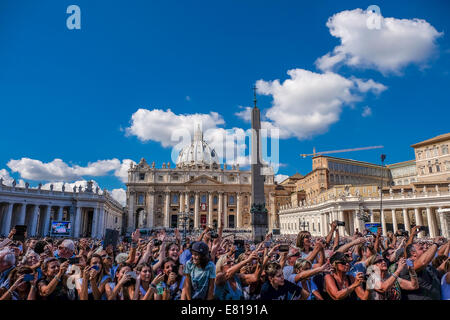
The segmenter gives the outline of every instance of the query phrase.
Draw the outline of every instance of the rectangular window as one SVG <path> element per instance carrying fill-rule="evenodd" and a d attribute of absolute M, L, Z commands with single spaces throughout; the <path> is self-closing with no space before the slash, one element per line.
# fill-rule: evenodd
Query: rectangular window
<path fill-rule="evenodd" d="M 173 182 L 174 181 L 178 181 L 178 176 L 176 175 L 172 177 Z"/>
<path fill-rule="evenodd" d="M 158 176 L 158 181 L 163 181 L 163 176 Z"/>
<path fill-rule="evenodd" d="M 138 205 L 143 205 L 144 203 L 144 196 L 143 194 L 139 194 L 138 199 Z"/>
<path fill-rule="evenodd" d="M 443 145 L 442 148 L 442 155 L 447 155 L 448 153 L 448 145 Z"/>
<path fill-rule="evenodd" d="M 141 180 L 145 180 L 145 173 L 139 173 L 139 179 Z"/>

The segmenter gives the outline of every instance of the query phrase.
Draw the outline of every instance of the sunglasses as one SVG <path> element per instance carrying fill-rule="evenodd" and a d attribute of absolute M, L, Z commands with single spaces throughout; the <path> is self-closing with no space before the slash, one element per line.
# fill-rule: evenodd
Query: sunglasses
<path fill-rule="evenodd" d="M 335 263 L 345 265 L 349 264 L 349 262 L 347 261 L 338 261 Z"/>

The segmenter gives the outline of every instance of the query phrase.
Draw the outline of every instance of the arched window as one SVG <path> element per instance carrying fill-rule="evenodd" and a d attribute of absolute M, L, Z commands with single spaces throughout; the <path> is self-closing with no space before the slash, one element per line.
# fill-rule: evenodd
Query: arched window
<path fill-rule="evenodd" d="M 192 195 L 190 198 L 190 204 L 194 204 L 195 199 L 194 198 Z"/>
<path fill-rule="evenodd" d="M 217 204 L 218 202 L 218 197 L 216 196 L 214 196 L 213 201 L 214 204 Z"/>
<path fill-rule="evenodd" d="M 229 196 L 228 201 L 229 199 L 229 204 L 234 204 L 234 196 Z"/>
<path fill-rule="evenodd" d="M 173 204 L 177 204 L 178 202 L 178 195 L 176 194 L 175 193 L 172 197 L 172 202 Z"/>
<path fill-rule="evenodd" d="M 206 195 L 202 195 L 201 197 L 201 201 L 202 203 L 206 203 Z"/>

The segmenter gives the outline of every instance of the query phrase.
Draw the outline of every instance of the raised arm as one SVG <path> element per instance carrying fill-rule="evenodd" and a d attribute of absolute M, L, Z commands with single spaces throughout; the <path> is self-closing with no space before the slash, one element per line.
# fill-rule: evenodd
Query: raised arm
<path fill-rule="evenodd" d="M 436 242 L 434 242 L 429 249 L 420 256 L 414 263 L 414 268 L 416 272 L 420 271 L 426 267 L 432 260 L 434 257 L 438 249 L 438 246 Z"/>
<path fill-rule="evenodd" d="M 352 241 L 341 246 L 336 252 L 341 252 L 343 253 L 347 251 L 352 247 L 360 244 L 366 242 L 366 240 L 364 237 L 360 237 Z"/>
<path fill-rule="evenodd" d="M 322 272 L 326 272 L 331 271 L 332 268 L 330 264 L 328 263 L 325 264 L 319 267 L 308 270 L 302 271 L 295 276 L 295 282 L 296 282 L 308 279 L 315 275 L 320 273 Z"/>
<path fill-rule="evenodd" d="M 326 243 L 328 246 L 331 241 L 333 237 L 333 235 L 335 231 L 337 226 L 337 222 L 335 221 L 333 221 L 330 225 L 331 227 L 329 232 L 326 238 Z"/>

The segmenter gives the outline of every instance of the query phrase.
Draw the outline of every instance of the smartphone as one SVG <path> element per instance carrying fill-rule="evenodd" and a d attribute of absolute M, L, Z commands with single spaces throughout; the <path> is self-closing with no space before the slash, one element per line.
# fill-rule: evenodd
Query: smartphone
<path fill-rule="evenodd" d="M 420 231 L 418 232 L 425 231 L 426 232 L 427 231 L 427 227 L 423 226 L 420 226 L 418 230 Z"/>
<path fill-rule="evenodd" d="M 281 244 L 279 247 L 279 251 L 282 252 L 288 252 L 289 250 L 289 245 L 287 244 Z"/>
<path fill-rule="evenodd" d="M 30 282 L 34 280 L 34 275 L 32 274 L 25 274 L 23 281 L 28 282 Z"/>
<path fill-rule="evenodd" d="M 125 273 L 130 276 L 132 278 L 136 279 L 136 272 L 132 271 Z"/>
<path fill-rule="evenodd" d="M 345 226 L 345 222 L 343 221 L 337 221 L 337 226 Z"/>
<path fill-rule="evenodd" d="M 27 229 L 27 226 L 25 225 L 17 225 L 13 228 L 15 228 L 16 232 L 13 236 L 13 239 L 11 240 L 18 241 L 24 241 L 25 239 L 25 233 Z"/>
<path fill-rule="evenodd" d="M 411 259 L 407 259 L 406 262 L 406 263 L 408 267 L 413 267 L 414 265 L 413 261 Z"/>
<path fill-rule="evenodd" d="M 97 271 L 99 270 L 99 267 L 97 265 L 93 265 L 92 267 L 91 265 L 91 268 Z"/>
<path fill-rule="evenodd" d="M 72 257 L 74 258 L 69 258 L 68 260 L 70 265 L 71 263 L 71 265 L 78 264 L 80 260 L 80 259 L 79 257 Z"/>

